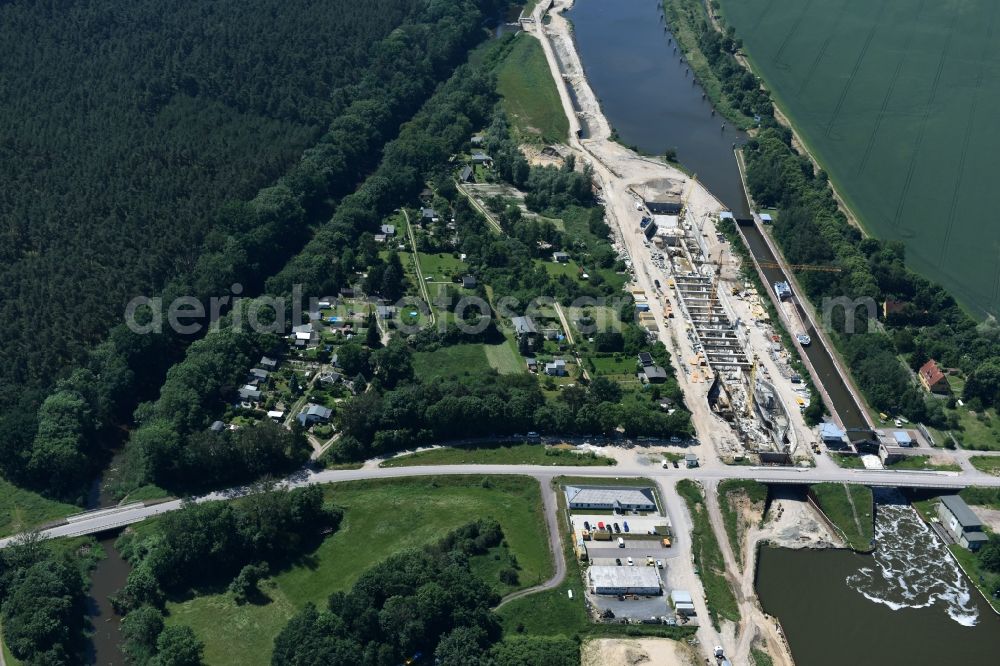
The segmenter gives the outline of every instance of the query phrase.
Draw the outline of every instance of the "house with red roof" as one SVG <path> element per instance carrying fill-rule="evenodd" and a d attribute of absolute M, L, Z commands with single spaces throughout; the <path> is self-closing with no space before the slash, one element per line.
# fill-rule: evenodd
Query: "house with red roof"
<path fill-rule="evenodd" d="M 920 368 L 918 372 L 919 378 L 921 383 L 927 391 L 936 394 L 945 394 L 950 393 L 950 386 L 946 376 L 938 366 L 935 360 L 931 359 Z"/>

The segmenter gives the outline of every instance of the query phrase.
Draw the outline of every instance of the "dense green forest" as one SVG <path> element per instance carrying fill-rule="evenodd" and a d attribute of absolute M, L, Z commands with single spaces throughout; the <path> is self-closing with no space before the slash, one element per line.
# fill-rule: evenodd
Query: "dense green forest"
<path fill-rule="evenodd" d="M 218 225 L 217 210 L 223 202 L 249 200 L 260 187 L 280 177 L 352 99 L 351 87 L 369 66 L 373 44 L 402 22 L 417 2 L 413 0 L 374 0 L 364 3 L 257 0 L 220 2 L 189 0 L 175 3 L 56 0 L 48 3 L 12 2 L 0 4 L 0 44 L 5 55 L 0 70 L 0 172 L 5 183 L 0 205 L 0 380 L 4 385 L 43 386 L 118 322 L 126 302 L 135 294 L 157 292 L 170 279 L 191 273 L 206 235 Z"/>
<path fill-rule="evenodd" d="M 15 271 L 1 288 L 20 292 L 3 300 L 4 324 L 22 343 L 0 330 L 0 373 L 2 468 L 8 479 L 72 500 L 82 493 L 81 481 L 92 473 L 139 399 L 154 397 L 167 368 L 180 357 L 188 341 L 169 335 L 136 335 L 119 326 L 89 354 L 83 351 L 119 321 L 128 297 L 163 289 L 164 301 L 181 294 L 205 297 L 227 293 L 230 285 L 240 281 L 251 295 L 307 241 L 311 227 L 327 219 L 340 196 L 350 192 L 379 159 L 381 148 L 483 36 L 482 21 L 501 4 L 492 0 L 443 3 L 423 2 L 324 3 L 322 9 L 261 3 L 205 7 L 203 20 L 180 11 L 165 21 L 178 30 L 176 35 L 163 28 L 165 46 L 153 47 L 135 36 L 135 57 L 122 56 L 114 70 L 105 51 L 96 50 L 93 77 L 103 73 L 118 85 L 121 67 L 167 50 L 169 63 L 190 63 L 191 77 L 181 75 L 170 98 L 156 103 L 137 91 L 127 112 L 145 120 L 153 147 L 164 137 L 156 122 L 176 100 L 232 108 L 259 105 L 258 115 L 301 128 L 296 141 L 287 143 L 282 161 L 273 157 L 281 152 L 257 136 L 245 136 L 244 150 L 272 161 L 250 181 L 194 160 L 211 140 L 197 134 L 197 127 L 210 134 L 215 125 L 175 117 L 176 132 L 192 145 L 169 149 L 180 155 L 147 180 L 152 192 L 182 178 L 211 181 L 196 211 L 178 210 L 179 202 L 192 205 L 194 193 L 175 190 L 157 199 L 138 182 L 120 186 L 111 227 L 126 219 L 142 229 L 112 235 L 135 245 L 136 253 L 70 221 L 57 225 L 78 250 L 60 257 L 60 274 L 25 264 L 49 256 L 41 246 L 19 252 L 3 270 Z M 256 11 L 244 21 L 215 21 L 229 26 L 226 39 L 188 27 L 187 23 Z M 113 159 L 133 154 L 119 147 L 117 154 L 91 152 L 109 172 L 125 178 L 137 170 Z M 329 21 L 338 25 L 318 42 L 329 47 L 329 60 L 314 55 L 304 40 Z M 90 289 L 90 283 L 66 272 L 85 264 L 115 289 Z M 162 224 L 138 223 L 127 205 L 134 199 L 136 212 L 165 205 Z M 54 290 L 72 302 L 43 305 L 27 293 L 28 288 Z M 272 38 L 272 18 L 281 6 L 296 17 Z M 108 33 L 127 25 L 104 15 L 107 25 L 94 18 L 87 28 Z M 209 154 L 233 168 L 248 161 L 235 153 Z M 92 170 L 100 182 L 111 181 L 111 175 L 81 167 L 83 183 Z M 244 64 L 240 79 L 211 84 Z M 247 81 L 250 72 L 270 71 L 268 81 Z M 268 66 L 267 46 L 292 53 L 274 57 Z M 64 376 L 43 405 L 44 388 L 51 385 Z M 29 8 L 5 4 L 4 11 L 29 12 Z M 197 35 L 225 47 L 202 46 Z M 301 79 L 308 71 L 317 77 L 312 85 Z M 297 108 L 291 112 L 283 102 L 290 95 Z M 255 189 L 285 173 L 275 186 Z M 281 87 L 287 82 L 299 88 L 293 95 Z M 402 25 L 380 41 L 375 40 L 401 21 Z M 283 78 L 279 64 L 296 70 Z M 138 79 L 134 85 L 145 91 L 149 81 Z M 133 117 L 118 109 L 107 117 Z M 237 192 L 230 184 L 245 181 L 247 186 Z M 83 247 L 94 238 L 102 239 L 91 249 Z M 348 224 L 362 226 L 364 220 L 348 218 Z M 101 137 L 109 128 L 88 129 Z M 74 360 L 84 366 L 69 375 Z M 107 94 L 119 103 L 125 94 Z M 83 252 L 90 264 L 74 259 Z M 58 286 L 64 278 L 76 288 Z M 26 317 L 44 320 L 35 327 Z M 270 34 L 258 39 L 252 29 Z M 131 31 L 122 43 L 133 44 Z M 316 102 L 303 99 L 306 90 Z"/>

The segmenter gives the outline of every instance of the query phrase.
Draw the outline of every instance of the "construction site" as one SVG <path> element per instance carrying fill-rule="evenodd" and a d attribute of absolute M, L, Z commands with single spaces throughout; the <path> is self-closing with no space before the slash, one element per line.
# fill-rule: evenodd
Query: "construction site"
<path fill-rule="evenodd" d="M 664 315 L 668 321 L 680 317 L 676 329 L 683 329 L 683 347 L 692 350 L 684 369 L 691 382 L 707 385 L 706 398 L 713 412 L 732 426 L 736 442 L 731 453 L 734 458 L 754 456 L 764 463 L 791 463 L 801 438 L 791 426 L 793 410 L 796 415 L 808 405 L 809 394 L 788 362 L 788 354 L 770 325 L 770 321 L 760 295 L 740 277 L 738 261 L 730 252 L 727 259 L 724 237 L 716 232 L 714 220 L 691 213 L 682 196 L 682 183 L 661 178 L 630 189 L 636 203 L 637 231 L 641 236 L 644 250 L 649 252 L 649 263 L 664 276 L 653 280 L 665 300 Z M 775 387 L 776 381 L 786 383 L 784 392 Z"/>

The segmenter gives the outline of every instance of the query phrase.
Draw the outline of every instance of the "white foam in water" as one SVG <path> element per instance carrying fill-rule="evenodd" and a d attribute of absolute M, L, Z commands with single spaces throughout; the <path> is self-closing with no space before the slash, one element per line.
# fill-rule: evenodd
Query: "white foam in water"
<path fill-rule="evenodd" d="M 978 622 L 979 614 L 964 576 L 947 551 L 946 547 L 919 517 L 910 505 L 889 504 L 878 506 L 875 534 L 877 546 L 873 557 L 877 568 L 867 567 L 848 577 L 847 584 L 872 602 L 883 604 L 893 610 L 908 608 L 924 608 L 941 602 L 951 619 L 965 626 L 974 626 Z"/>

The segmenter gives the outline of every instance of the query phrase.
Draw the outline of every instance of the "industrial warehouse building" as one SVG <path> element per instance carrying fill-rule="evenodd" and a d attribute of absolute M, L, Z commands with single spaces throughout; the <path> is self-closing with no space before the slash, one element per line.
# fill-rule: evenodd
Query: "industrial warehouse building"
<path fill-rule="evenodd" d="M 639 566 L 593 566 L 588 569 L 588 576 L 593 593 L 601 595 L 610 595 L 633 594 L 651 596 L 661 594 L 661 581 L 658 571 L 655 567 Z"/>
<path fill-rule="evenodd" d="M 656 511 L 657 507 L 651 488 L 586 487 L 567 486 L 565 490 L 568 505 L 571 510 Z"/>
<path fill-rule="evenodd" d="M 956 495 L 942 496 L 938 508 L 938 514 L 943 524 L 959 544 L 970 550 L 977 550 L 989 540 L 983 531 L 982 522 L 968 506 L 962 498 Z"/>

